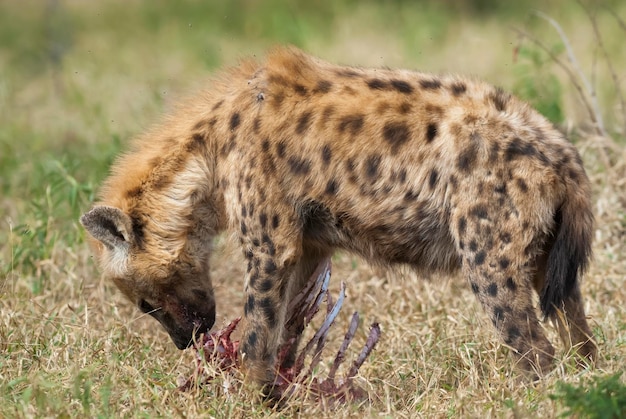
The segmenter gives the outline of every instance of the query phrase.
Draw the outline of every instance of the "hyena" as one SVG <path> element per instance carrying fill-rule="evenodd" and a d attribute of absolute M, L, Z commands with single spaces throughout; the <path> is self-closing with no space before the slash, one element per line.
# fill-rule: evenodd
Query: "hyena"
<path fill-rule="evenodd" d="M 238 237 L 246 266 L 244 324 L 240 349 L 247 376 L 260 384 L 271 384 L 275 376 L 278 347 L 296 331 L 285 329 L 286 303 L 299 291 L 319 262 L 341 248 L 380 265 L 404 265 L 424 273 L 461 271 L 505 344 L 511 348 L 520 368 L 535 376 L 550 370 L 555 350 L 544 334 L 533 300 L 536 291 L 542 315 L 553 320 L 566 346 L 574 346 L 582 358 L 595 359 L 597 350 L 585 314 L 578 280 L 590 261 L 593 224 L 589 181 L 577 150 L 545 118 L 518 99 L 483 82 L 452 75 L 440 76 L 405 70 L 371 69 L 332 65 L 293 48 L 277 48 L 260 62 L 249 60 L 222 74 L 200 95 L 182 105 L 166 122 L 138 138 L 132 150 L 118 159 L 102 189 L 100 202 L 80 219 L 93 241 L 103 270 L 130 300 L 161 323 L 179 349 L 187 348 L 198 335 L 212 329 L 216 307 L 209 269 L 212 239 L 224 229 Z M 293 355 L 282 366 L 293 363 Z"/>

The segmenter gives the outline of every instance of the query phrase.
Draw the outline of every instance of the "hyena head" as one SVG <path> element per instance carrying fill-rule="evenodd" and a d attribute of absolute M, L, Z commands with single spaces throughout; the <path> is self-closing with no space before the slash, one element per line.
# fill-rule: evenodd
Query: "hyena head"
<path fill-rule="evenodd" d="M 161 323 L 179 349 L 185 349 L 191 345 L 195 337 L 210 330 L 215 320 L 215 300 L 209 272 L 209 250 L 205 240 L 199 240 L 199 231 L 180 232 L 170 237 L 163 237 L 155 231 L 159 220 L 149 219 L 143 221 L 136 215 L 130 215 L 117 207 L 98 205 L 82 216 L 80 220 L 93 239 L 93 246 L 98 257 L 103 274 L 114 282 L 121 291 L 142 311 L 153 317 Z M 170 247 L 168 243 L 179 243 Z"/>

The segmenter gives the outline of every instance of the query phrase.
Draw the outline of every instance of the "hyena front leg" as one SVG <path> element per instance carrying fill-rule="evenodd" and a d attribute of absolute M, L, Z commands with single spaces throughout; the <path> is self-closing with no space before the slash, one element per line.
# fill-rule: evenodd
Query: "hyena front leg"
<path fill-rule="evenodd" d="M 276 357 L 284 332 L 289 283 L 295 271 L 295 267 L 291 264 L 279 266 L 278 260 L 266 254 L 261 254 L 256 250 L 251 250 L 249 255 L 247 279 L 245 288 L 244 325 L 241 342 L 240 350 L 247 379 L 259 384 L 266 385 L 271 384 L 275 378 Z"/>
<path fill-rule="evenodd" d="M 296 216 L 293 208 L 268 208 L 257 204 L 255 205 L 243 203 L 240 222 L 241 240 L 247 263 L 245 287 L 244 323 L 240 349 L 244 371 L 248 381 L 271 387 L 276 374 L 276 361 L 278 349 L 282 342 L 285 334 L 285 321 L 292 280 L 298 271 L 298 262 L 302 256 L 301 235 L 297 229 Z"/>
<path fill-rule="evenodd" d="M 453 218 L 456 228 L 452 228 L 462 260 L 462 270 L 465 277 L 469 280 L 471 287 L 502 339 L 511 349 L 518 361 L 519 368 L 534 377 L 542 374 L 553 368 L 554 348 L 548 340 L 538 319 L 532 298 L 533 288 L 533 257 L 527 254 L 531 250 L 528 232 L 522 233 L 520 225 L 511 219 L 505 219 L 497 213 L 498 209 L 479 204 L 467 212 L 461 213 Z"/>

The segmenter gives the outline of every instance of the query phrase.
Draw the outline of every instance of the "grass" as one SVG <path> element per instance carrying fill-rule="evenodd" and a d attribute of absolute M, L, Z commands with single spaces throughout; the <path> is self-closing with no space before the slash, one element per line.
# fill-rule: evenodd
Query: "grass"
<path fill-rule="evenodd" d="M 5 417 L 303 416 L 472 417 L 554 417 L 569 413 L 587 417 L 618 417 L 620 411 L 604 407 L 607 399 L 623 411 L 626 346 L 626 248 L 626 143 L 620 98 L 625 92 L 614 84 L 584 9 L 576 5 L 554 10 L 540 2 L 505 7 L 488 0 L 469 2 L 425 2 L 419 6 L 407 1 L 380 3 L 371 1 L 309 2 L 289 0 L 219 2 L 128 2 L 32 1 L 28 5 L 0 2 L 0 416 Z M 537 384 L 523 383 L 515 374 L 512 359 L 498 342 L 466 283 L 460 277 L 424 279 L 372 270 L 362 261 L 340 253 L 334 258 L 333 285 L 346 280 L 349 294 L 332 341 L 338 346 L 350 314 L 357 309 L 365 325 L 378 320 L 384 329 L 380 343 L 361 371 L 360 383 L 370 395 L 367 402 L 343 405 L 331 413 L 310 399 L 297 400 L 280 413 L 256 404 L 250 389 L 225 396 L 220 385 L 187 393 L 175 392 L 177 376 L 190 374 L 194 366 L 192 354 L 176 350 L 160 327 L 135 309 L 97 273 L 76 218 L 88 208 L 113 159 L 131 137 L 144 129 L 177 99 L 196 89 L 214 68 L 248 54 L 261 54 L 270 44 L 291 42 L 332 61 L 363 65 L 385 65 L 474 74 L 525 97 L 568 132 L 581 151 L 594 186 L 597 220 L 594 263 L 584 282 L 588 313 L 602 353 L 598 368 L 578 372 L 559 346 L 556 371 Z M 567 33 L 585 74 L 596 88 L 608 133 L 598 136 L 567 75 L 539 48 L 510 28 L 525 30 L 563 58 L 563 42 L 546 22 L 529 12 L 533 6 L 556 18 Z M 220 326 L 241 313 L 243 271 L 236 252 L 223 237 L 213 262 Z M 597 7 L 597 17 L 613 67 L 624 68 L 622 49 L 623 30 L 606 8 Z M 618 1 L 607 3 L 623 19 L 626 9 Z M 365 338 L 361 330 L 354 348 Z M 336 348 L 329 344 L 328 359 Z"/>

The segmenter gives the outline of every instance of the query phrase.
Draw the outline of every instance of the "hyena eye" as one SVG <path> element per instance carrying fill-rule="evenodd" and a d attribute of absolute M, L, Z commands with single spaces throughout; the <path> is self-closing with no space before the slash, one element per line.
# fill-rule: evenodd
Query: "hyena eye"
<path fill-rule="evenodd" d="M 139 308 L 142 312 L 147 313 L 151 313 L 155 311 L 155 308 L 145 300 L 143 299 L 141 299 L 139 303 Z"/>

